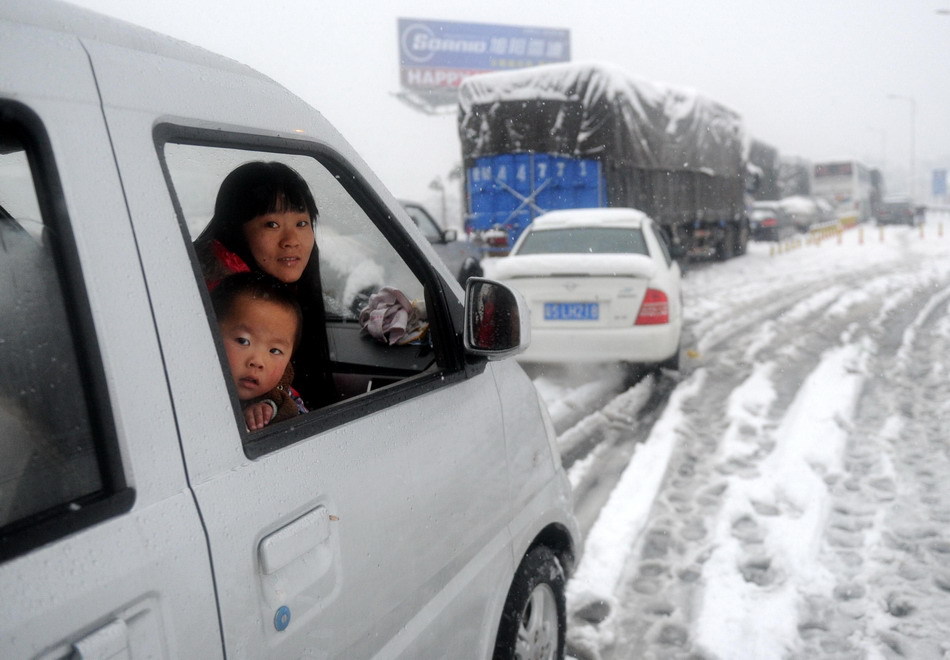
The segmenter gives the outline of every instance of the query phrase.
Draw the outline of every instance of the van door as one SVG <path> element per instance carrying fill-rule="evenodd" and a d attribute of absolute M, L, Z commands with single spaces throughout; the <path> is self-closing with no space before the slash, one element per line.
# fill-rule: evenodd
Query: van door
<path fill-rule="evenodd" d="M 426 257 L 428 246 L 410 237 L 383 204 L 357 156 L 319 115 L 272 82 L 232 66 L 213 68 L 200 58 L 172 60 L 88 41 L 138 239 L 182 437 L 188 474 L 208 532 L 227 652 L 238 657 L 483 657 L 488 655 L 514 568 L 508 526 L 511 515 L 504 432 L 492 369 L 462 362 L 457 288 L 445 290 L 451 275 L 442 267 L 438 276 Z M 346 400 L 252 434 L 246 431 L 191 243 L 211 217 L 219 182 L 238 164 L 247 160 L 284 161 L 306 178 L 321 210 L 316 231 L 328 311 L 330 351 Z M 429 306 L 431 345 L 387 347 L 359 334 L 359 324 L 347 313 L 367 290 L 392 285 Z M 148 86 L 129 86 L 127 80 L 150 71 Z"/>
<path fill-rule="evenodd" d="M 86 53 L 74 38 L 0 20 L 0 254 L 0 658 L 221 657 L 222 645 L 205 536 L 185 477 L 171 402 L 134 241 Z"/>
<path fill-rule="evenodd" d="M 330 352 L 344 401 L 251 434 L 229 404 L 228 371 L 215 352 L 215 329 L 199 341 L 177 387 L 187 463 L 211 540 L 227 647 L 254 656 L 372 657 L 424 657 L 480 655 L 494 634 L 495 614 L 513 569 L 509 543 L 505 445 L 497 392 L 489 371 L 470 377 L 441 368 L 431 345 L 387 346 L 365 335 L 350 313 L 358 282 L 394 285 L 414 300 L 437 303 L 359 205 L 337 182 L 341 177 L 310 156 L 167 143 L 164 152 L 175 193 L 184 196 L 196 177 L 181 169 L 197 163 L 195 173 L 213 171 L 212 163 L 227 162 L 223 174 L 241 159 L 282 160 L 304 175 L 324 211 L 318 221 L 317 240 L 327 299 Z M 185 297 L 199 302 L 200 286 L 190 268 L 172 274 L 165 269 L 153 288 L 174 293 L 174 306 L 162 307 L 169 316 L 181 314 Z M 365 271 L 346 264 L 372 265 L 383 279 L 373 280 Z M 447 341 L 441 330 L 432 329 L 434 341 Z M 196 208 L 184 199 L 181 208 Z"/>

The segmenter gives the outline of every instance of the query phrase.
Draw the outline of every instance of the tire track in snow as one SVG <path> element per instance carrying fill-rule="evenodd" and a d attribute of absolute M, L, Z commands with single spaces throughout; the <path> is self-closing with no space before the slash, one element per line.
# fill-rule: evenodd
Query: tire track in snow
<path fill-rule="evenodd" d="M 832 282 L 819 279 L 786 285 L 778 289 L 763 289 L 758 295 L 731 306 L 727 310 L 695 321 L 692 332 L 698 339 L 696 346 L 701 354 L 719 350 L 729 351 L 732 345 L 742 342 L 750 332 L 755 332 L 763 323 L 778 323 L 784 326 L 789 324 L 782 318 L 785 312 L 799 305 L 804 305 L 809 308 L 815 305 L 829 304 L 839 296 L 846 296 L 850 291 L 861 290 L 868 280 L 879 274 L 879 268 L 869 268 L 846 274 Z"/>
<path fill-rule="evenodd" d="M 604 598 L 606 606 L 573 613 L 581 615 L 569 632 L 577 657 L 648 657 L 687 657 L 694 651 L 691 632 L 698 581 L 715 548 L 703 544 L 722 502 L 726 486 L 724 477 L 739 475 L 755 478 L 761 462 L 774 450 L 775 442 L 770 436 L 782 415 L 798 395 L 805 377 L 820 364 L 822 353 L 838 345 L 846 331 L 863 329 L 881 306 L 880 301 L 904 297 L 913 278 L 905 277 L 898 262 L 885 269 L 878 265 L 814 285 L 808 295 L 776 296 L 774 291 L 747 304 L 757 312 L 752 320 L 730 324 L 730 334 L 719 334 L 720 353 L 699 360 L 709 370 L 708 385 L 677 430 L 679 437 L 660 493 L 616 593 Z M 751 359 L 769 360 L 774 384 L 773 402 L 755 423 L 746 420 L 732 427 L 722 413 L 735 390 L 752 376 Z M 717 461 L 721 439 L 730 433 L 753 437 L 756 444 L 749 453 Z M 768 580 L 770 565 L 752 558 L 734 573 L 747 581 Z M 767 500 L 752 506 L 758 516 L 782 514 L 783 510 Z M 756 526 L 744 521 L 737 525 L 734 533 L 754 542 L 758 534 Z M 611 619 L 610 598 L 623 601 L 627 615 Z M 798 328 L 804 323 L 807 328 L 824 328 L 823 332 L 802 333 Z M 721 338 L 728 336 L 733 339 L 725 344 Z M 730 318 L 740 315 L 733 309 Z"/>
<path fill-rule="evenodd" d="M 921 280 L 914 290 L 917 298 L 884 309 L 874 325 L 882 345 L 870 369 L 895 374 L 893 379 L 869 382 L 849 444 L 846 477 L 833 486 L 834 506 L 829 519 L 825 563 L 837 576 L 832 595 L 811 600 L 802 629 L 805 644 L 801 657 L 947 657 L 950 648 L 950 548 L 950 488 L 944 476 L 950 471 L 950 445 L 944 423 L 950 416 L 950 377 L 931 356 L 950 350 L 949 289 Z"/>
<path fill-rule="evenodd" d="M 748 375 L 749 367 L 742 359 L 731 359 L 732 355 L 709 364 L 710 374 L 706 381 L 711 384 L 685 408 L 676 430 L 678 445 L 667 470 L 663 496 L 654 505 L 649 525 L 645 528 L 636 545 L 641 560 L 625 572 L 621 600 L 642 600 L 644 615 L 631 620 L 595 621 L 614 605 L 610 597 L 604 598 L 606 605 L 598 607 L 591 589 L 576 606 L 572 642 L 575 646 L 574 652 L 581 657 L 598 657 L 603 649 L 584 648 L 584 628 L 589 625 L 616 625 L 619 629 L 616 648 L 642 650 L 649 631 L 662 645 L 680 646 L 687 640 L 688 620 L 683 614 L 692 598 L 692 585 L 700 575 L 710 550 L 701 543 L 708 533 L 708 518 L 718 510 L 724 490 L 721 474 L 716 471 L 715 457 L 720 439 L 729 435 L 728 419 L 735 416 L 735 411 L 723 417 L 730 395 Z M 834 297 L 828 296 L 820 303 L 801 301 L 790 309 L 777 310 L 775 314 L 789 313 L 802 318 L 822 314 Z M 730 471 L 740 471 L 747 468 L 740 459 L 720 468 Z M 773 331 L 760 325 L 752 339 Z M 738 345 L 732 353 L 741 355 L 745 349 Z M 658 657 L 666 657 L 671 649 L 665 647 Z M 750 426 L 745 422 L 741 432 L 748 433 Z M 762 450 L 767 453 L 772 448 L 767 444 Z M 595 622 L 584 622 L 592 614 Z"/>
<path fill-rule="evenodd" d="M 591 414 L 558 437 L 558 444 L 574 493 L 574 510 L 584 538 L 589 530 L 616 485 L 638 444 L 643 442 L 666 403 L 671 392 L 679 381 L 679 376 L 664 372 L 660 374 L 649 374 L 633 387 L 614 398 L 600 410 Z"/>
<path fill-rule="evenodd" d="M 796 614 L 803 598 L 830 590 L 834 578 L 825 570 L 812 571 L 821 546 L 830 497 L 824 480 L 841 471 L 846 440 L 845 420 L 850 419 L 864 379 L 856 365 L 862 354 L 857 345 L 830 349 L 804 383 L 774 434 L 774 449 L 755 464 L 754 476 L 732 481 L 716 520 L 717 538 L 728 540 L 713 550 L 703 568 L 704 587 L 696 613 L 695 647 L 716 657 L 783 658 L 795 649 L 785 646 L 788 640 L 797 638 Z M 800 409 L 810 410 L 808 418 L 800 415 Z M 836 390 L 828 392 L 829 382 Z"/>
<path fill-rule="evenodd" d="M 600 514 L 586 539 L 583 560 L 568 585 L 568 601 L 569 617 L 575 624 L 571 631 L 570 642 L 574 654 L 597 656 L 597 649 L 585 641 L 586 621 L 601 620 L 617 608 L 612 596 L 625 568 L 626 549 L 632 546 L 641 533 L 650 513 L 653 497 L 660 487 L 665 469 L 674 448 L 677 434 L 676 427 L 681 417 L 683 407 L 702 387 L 706 373 L 700 370 L 674 391 L 664 412 L 653 428 L 646 441 L 635 446 L 635 459 L 628 462 L 610 496 L 610 501 L 601 509 Z"/>

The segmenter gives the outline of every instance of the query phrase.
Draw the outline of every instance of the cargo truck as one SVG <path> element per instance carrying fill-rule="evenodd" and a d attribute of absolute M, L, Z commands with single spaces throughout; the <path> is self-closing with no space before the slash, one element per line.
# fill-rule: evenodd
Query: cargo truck
<path fill-rule="evenodd" d="M 466 232 L 484 237 L 496 254 L 504 254 L 535 216 L 554 209 L 594 207 L 632 207 L 649 214 L 664 228 L 671 243 L 684 255 L 725 259 L 745 251 L 750 230 L 745 203 L 745 168 L 742 119 L 736 112 L 695 92 L 640 80 L 614 65 L 595 63 L 567 63 L 470 76 L 460 84 L 458 125 L 465 173 L 467 211 L 465 221 Z"/>

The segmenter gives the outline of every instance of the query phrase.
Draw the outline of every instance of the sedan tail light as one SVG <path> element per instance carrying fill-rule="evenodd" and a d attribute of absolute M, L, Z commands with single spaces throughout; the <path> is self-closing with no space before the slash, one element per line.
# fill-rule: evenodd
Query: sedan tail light
<path fill-rule="evenodd" d="M 663 324 L 669 322 L 669 305 L 667 295 L 662 291 L 655 289 L 647 289 L 636 320 L 635 325 L 642 325 Z"/>
<path fill-rule="evenodd" d="M 777 226 L 778 222 L 776 218 L 771 217 L 765 219 L 761 222 L 761 226 L 766 227 L 772 227 Z"/>

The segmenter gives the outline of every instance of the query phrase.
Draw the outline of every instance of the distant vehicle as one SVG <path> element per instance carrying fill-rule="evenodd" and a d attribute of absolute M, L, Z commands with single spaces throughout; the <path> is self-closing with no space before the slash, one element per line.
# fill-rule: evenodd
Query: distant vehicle
<path fill-rule="evenodd" d="M 870 201 L 872 216 L 886 195 L 886 186 L 882 172 L 876 168 L 870 169 Z"/>
<path fill-rule="evenodd" d="M 835 207 L 827 200 L 821 197 L 813 197 L 822 215 L 822 224 L 832 224 L 837 222 L 837 213 Z"/>
<path fill-rule="evenodd" d="M 751 234 L 753 239 L 759 241 L 781 241 L 794 235 L 797 229 L 792 217 L 783 207 L 779 200 L 754 202 L 750 223 Z"/>
<path fill-rule="evenodd" d="M 872 200 L 875 188 L 870 168 L 857 160 L 844 160 L 833 162 L 818 163 L 813 166 L 811 191 L 813 195 L 823 197 L 835 206 L 838 221 L 847 226 L 870 220 L 872 213 Z"/>
<path fill-rule="evenodd" d="M 537 217 L 520 237 L 509 256 L 492 261 L 491 276 L 519 291 L 525 297 L 531 312 L 532 344 L 518 359 L 531 363 L 596 362 L 618 361 L 637 367 L 648 364 L 678 370 L 682 323 L 681 272 L 661 229 L 653 220 L 639 210 L 619 208 L 558 210 Z"/>
<path fill-rule="evenodd" d="M 756 201 L 765 201 L 781 198 L 779 175 L 780 167 L 780 158 L 778 149 L 756 138 L 750 138 L 747 156 L 747 177 L 752 178 L 746 182 L 747 191 Z"/>
<path fill-rule="evenodd" d="M 807 232 L 814 226 L 823 224 L 834 218 L 833 209 L 822 199 L 799 195 L 782 198 L 779 202 L 780 207 L 790 216 L 792 223 L 799 232 Z"/>
<path fill-rule="evenodd" d="M 876 212 L 876 220 L 878 225 L 893 224 L 904 224 L 912 226 L 918 224 L 918 216 L 913 202 L 907 197 L 895 197 L 886 197 L 878 206 Z"/>
<path fill-rule="evenodd" d="M 458 240 L 456 229 L 442 229 L 423 206 L 415 202 L 400 200 L 401 204 L 415 224 L 421 230 L 436 252 L 464 288 L 469 277 L 480 277 L 484 274 L 480 263 L 485 249 L 478 242 Z"/>
<path fill-rule="evenodd" d="M 746 251 L 749 227 L 745 208 L 743 178 L 745 171 L 742 119 L 735 111 L 688 89 L 678 89 L 642 80 L 613 65 L 581 62 L 549 65 L 469 76 L 459 85 L 459 129 L 465 171 L 467 204 L 466 230 L 470 233 L 504 232 L 492 252 L 505 254 L 535 217 L 553 210 L 598 207 L 628 207 L 642 210 L 664 229 L 672 244 L 681 245 L 689 256 L 726 259 Z"/>
<path fill-rule="evenodd" d="M 806 196 L 811 196 L 811 176 L 812 170 L 811 163 L 796 156 L 785 155 L 780 157 L 779 164 L 779 194 L 774 197 L 779 198 L 801 195 Z"/>

